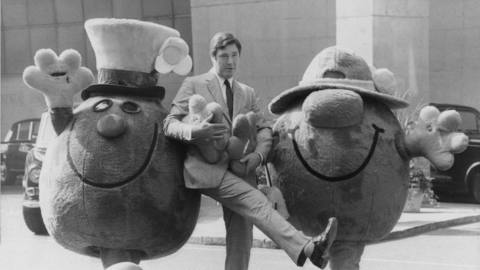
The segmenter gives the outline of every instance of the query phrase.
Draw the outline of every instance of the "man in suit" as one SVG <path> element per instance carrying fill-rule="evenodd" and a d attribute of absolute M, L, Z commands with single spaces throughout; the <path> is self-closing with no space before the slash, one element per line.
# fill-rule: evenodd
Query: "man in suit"
<path fill-rule="evenodd" d="M 323 268 L 328 261 L 326 254 L 336 235 L 336 219 L 332 218 L 324 232 L 313 239 L 298 231 L 277 212 L 271 206 L 265 195 L 255 188 L 255 168 L 264 162 L 272 143 L 272 137 L 271 130 L 264 119 L 260 119 L 257 123 L 257 145 L 254 152 L 247 154 L 242 160 L 250 174 L 244 180 L 228 170 L 228 157 L 225 153 L 219 163 L 211 164 L 203 159 L 195 145 L 209 140 L 220 139 L 231 133 L 232 119 L 239 114 L 244 114 L 250 111 L 260 112 L 254 90 L 250 87 L 237 81 L 234 77 L 240 57 L 241 49 L 241 44 L 232 34 L 220 32 L 214 35 L 210 44 L 210 50 L 213 67 L 209 72 L 197 76 L 186 78 L 179 91 L 173 101 L 171 110 L 164 123 L 164 131 L 166 136 L 184 141 L 189 144 L 187 155 L 184 165 L 184 175 L 186 187 L 196 189 L 222 203 L 224 212 L 224 218 L 226 229 L 226 243 L 227 253 L 225 265 L 225 270 L 247 270 L 252 242 L 252 222 L 282 248 L 297 265 L 303 265 L 307 257 L 316 265 Z M 222 106 L 224 119 L 223 123 L 209 123 L 210 117 L 199 124 L 193 125 L 182 123 L 181 119 L 188 114 L 188 101 L 193 94 L 198 94 L 204 97 L 207 102 L 216 102 Z"/>

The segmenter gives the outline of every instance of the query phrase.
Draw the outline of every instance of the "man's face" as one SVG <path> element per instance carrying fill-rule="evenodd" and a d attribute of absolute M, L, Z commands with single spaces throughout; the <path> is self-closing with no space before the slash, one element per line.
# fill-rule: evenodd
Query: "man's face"
<path fill-rule="evenodd" d="M 227 46 L 223 49 L 217 50 L 216 55 L 212 57 L 212 61 L 216 72 L 222 77 L 226 79 L 233 77 L 236 71 L 237 66 L 239 59 L 240 54 L 236 45 L 232 44 Z"/>

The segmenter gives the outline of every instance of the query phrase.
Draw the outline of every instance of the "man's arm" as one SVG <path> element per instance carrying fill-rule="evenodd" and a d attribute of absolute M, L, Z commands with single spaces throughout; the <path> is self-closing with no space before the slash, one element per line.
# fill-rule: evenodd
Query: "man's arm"
<path fill-rule="evenodd" d="M 177 94 L 172 102 L 172 106 L 170 112 L 164 120 L 163 125 L 163 129 L 166 136 L 179 140 L 186 141 L 191 141 L 191 130 L 192 128 L 190 124 L 183 123 L 181 120 L 188 114 L 188 103 L 189 99 L 194 93 L 194 87 L 193 83 L 190 78 L 186 78 L 182 84 Z"/>
<path fill-rule="evenodd" d="M 228 130 L 226 125 L 222 123 L 211 123 L 209 122 L 214 115 L 211 115 L 200 123 L 198 124 L 188 124 L 181 121 L 188 113 L 188 105 L 190 97 L 195 94 L 194 85 L 190 78 L 186 78 L 176 96 L 172 102 L 172 107 L 169 114 L 165 119 L 163 125 L 165 136 L 188 142 L 201 142 L 204 140 L 222 139 L 224 135 Z"/>

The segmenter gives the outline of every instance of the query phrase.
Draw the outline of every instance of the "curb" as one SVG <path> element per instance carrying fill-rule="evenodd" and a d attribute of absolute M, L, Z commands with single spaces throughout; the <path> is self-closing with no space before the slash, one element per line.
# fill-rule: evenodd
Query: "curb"
<path fill-rule="evenodd" d="M 190 244 L 209 245 L 220 246 L 224 246 L 226 245 L 226 241 L 224 237 L 214 237 L 203 236 L 199 237 L 192 237 L 186 242 Z M 264 240 L 257 239 L 253 239 L 252 243 L 252 247 L 255 248 L 280 249 L 279 248 L 272 240 L 268 239 L 262 239 Z"/>
<path fill-rule="evenodd" d="M 376 242 L 368 243 L 369 244 L 374 244 L 389 241 L 399 240 L 404 238 L 416 236 L 422 234 L 436 230 L 455 226 L 468 224 L 473 223 L 480 222 L 480 215 L 474 215 L 442 221 L 430 223 L 392 232 L 382 239 Z M 217 237 L 201 236 L 199 237 L 191 237 L 187 243 L 192 244 L 206 245 L 225 246 L 226 244 L 225 237 Z M 257 248 L 277 249 L 279 248 L 272 240 L 268 239 L 253 239 L 252 247 Z"/>
<path fill-rule="evenodd" d="M 469 216 L 431 223 L 425 224 L 402 230 L 392 232 L 385 237 L 379 241 L 374 243 L 390 241 L 416 236 L 422 234 L 436 230 L 450 227 L 468 224 L 473 223 L 480 222 L 480 215 L 476 215 L 472 216 Z"/>

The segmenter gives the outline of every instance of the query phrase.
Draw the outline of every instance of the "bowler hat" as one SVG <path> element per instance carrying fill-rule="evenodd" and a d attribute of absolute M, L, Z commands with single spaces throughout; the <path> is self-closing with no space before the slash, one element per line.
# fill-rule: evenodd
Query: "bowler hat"
<path fill-rule="evenodd" d="M 350 50 L 334 46 L 325 49 L 315 56 L 307 68 L 299 85 L 284 91 L 274 98 L 269 105 L 269 109 L 272 113 L 279 114 L 285 111 L 296 101 L 303 99 L 312 92 L 328 89 L 341 89 L 354 91 L 362 96 L 371 98 L 385 104 L 392 109 L 404 108 L 408 106 L 408 102 L 392 95 L 392 89 L 393 83 L 384 83 L 394 81 L 393 73 L 385 70 L 386 69 L 372 71 L 370 66 L 365 61 L 365 60 Z"/>

